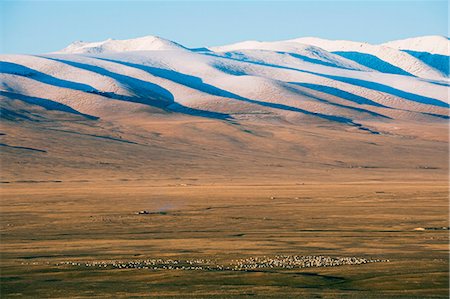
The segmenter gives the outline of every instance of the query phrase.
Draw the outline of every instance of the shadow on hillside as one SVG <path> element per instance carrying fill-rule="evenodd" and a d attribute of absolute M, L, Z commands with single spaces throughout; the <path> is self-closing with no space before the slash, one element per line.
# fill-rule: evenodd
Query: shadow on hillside
<path fill-rule="evenodd" d="M 448 108 L 450 106 L 449 104 L 436 99 L 400 90 L 390 86 L 379 83 L 364 80 L 338 76 L 323 74 L 300 69 L 272 64 L 254 61 L 247 60 L 245 62 L 257 65 L 290 70 L 306 73 L 327 78 L 346 83 L 365 88 L 387 93 L 392 95 L 398 97 L 415 102 L 425 104 Z M 233 60 L 240 61 L 240 60 L 211 53 L 203 53 L 204 55 L 208 55 L 220 58 Z"/>
<path fill-rule="evenodd" d="M 436 99 L 404 91 L 379 83 L 375 82 L 367 81 L 360 79 L 330 75 L 318 74 L 319 75 L 332 79 L 350 84 L 363 87 L 374 90 L 390 94 L 408 100 L 418 103 L 448 108 L 450 106 L 449 104 Z"/>
<path fill-rule="evenodd" d="M 7 97 L 14 100 L 18 100 L 30 104 L 40 106 L 48 110 L 52 110 L 64 112 L 78 115 L 93 120 L 97 120 L 97 117 L 82 113 L 66 105 L 51 100 L 35 97 L 28 96 L 12 92 L 0 91 L 0 95 Z"/>
<path fill-rule="evenodd" d="M 38 71 L 16 63 L 6 62 L 0 61 L 0 73 L 16 75 L 29 78 L 43 83 L 65 88 L 68 88 L 81 91 L 90 92 L 96 91 L 94 90 L 96 89 L 89 85 L 66 80 L 60 79 Z"/>
<path fill-rule="evenodd" d="M 312 98 L 317 101 L 320 102 L 337 107 L 347 109 L 361 113 L 365 113 L 375 117 L 378 117 L 386 119 L 392 119 L 389 117 L 381 114 L 365 109 L 346 105 L 332 102 L 325 99 L 319 97 L 309 92 L 295 88 L 288 87 L 294 92 Z M 303 83 L 292 82 L 287 83 L 289 84 L 296 85 L 302 87 L 307 87 L 302 84 Z M 387 109 L 391 109 L 388 107 L 382 106 Z"/>
<path fill-rule="evenodd" d="M 174 96 L 168 90 L 163 88 L 158 85 L 152 83 L 128 76 L 109 71 L 101 67 L 93 65 L 48 57 L 40 56 L 39 57 L 67 64 L 71 66 L 89 71 L 111 78 L 130 89 L 129 90 L 139 93 L 135 96 L 129 96 L 117 94 L 113 92 L 103 92 L 88 85 L 80 84 L 89 87 L 84 89 L 71 87 L 79 87 L 76 82 L 58 79 L 37 71 L 29 69 L 35 75 L 30 78 L 38 81 L 64 88 L 69 88 L 99 95 L 116 100 L 131 102 L 148 105 L 154 107 L 169 111 L 208 118 L 219 119 L 228 119 L 232 117 L 228 114 L 212 112 L 193 108 L 186 107 L 175 102 Z M 42 80 L 40 74 L 44 75 L 45 80 Z"/>
<path fill-rule="evenodd" d="M 445 55 L 436 54 L 432 54 L 427 52 L 422 52 L 407 50 L 401 50 L 411 55 L 420 60 L 426 64 L 436 69 L 441 72 L 447 76 L 449 76 L 450 74 L 449 70 L 450 64 L 450 57 Z"/>
<path fill-rule="evenodd" d="M 132 67 L 143 70 L 155 76 L 167 79 L 180 84 L 212 95 L 230 98 L 241 101 L 265 107 L 287 111 L 296 112 L 316 117 L 330 121 L 361 127 L 360 125 L 355 123 L 349 118 L 313 112 L 299 108 L 283 104 L 273 103 L 250 99 L 219 88 L 203 82 L 201 78 L 190 75 L 187 75 L 176 71 L 163 69 L 151 66 L 144 65 L 121 61 L 101 58 L 96 58 L 103 60 Z"/>
<path fill-rule="evenodd" d="M 114 99 L 127 101 L 144 104 L 155 104 L 153 103 L 149 103 L 148 100 L 141 99 L 138 97 L 133 97 L 122 95 L 116 94 L 112 92 L 102 92 L 91 86 L 86 84 L 60 79 L 38 71 L 18 64 L 6 62 L 0 62 L 0 73 L 10 74 L 24 77 L 32 79 L 37 81 L 43 83 L 55 86 L 62 88 L 66 88 L 85 92 L 98 94 L 106 97 Z M 65 62 L 53 59 L 50 59 L 64 63 Z M 51 58 L 43 57 L 42 58 L 49 59 Z"/>
<path fill-rule="evenodd" d="M 184 74 L 176 71 L 145 65 L 128 62 L 97 57 L 96 59 L 106 61 L 131 67 L 142 70 L 154 76 L 166 79 L 184 86 L 195 89 L 202 92 L 215 96 L 225 97 L 234 99 L 239 100 L 247 100 L 247 99 L 231 92 L 221 89 L 209 84 L 203 82 L 201 78 L 190 75 Z"/>
<path fill-rule="evenodd" d="M 328 62 L 321 60 L 312 58 L 302 55 L 294 53 L 286 52 L 278 52 L 282 54 L 287 54 L 293 57 L 309 63 L 317 64 L 325 66 L 350 70 L 355 70 L 355 68 L 347 67 L 339 65 L 338 65 L 335 63 Z"/>
<path fill-rule="evenodd" d="M 336 51 L 332 53 L 356 62 L 362 65 L 377 71 L 384 73 L 388 73 L 401 75 L 414 76 L 406 71 L 383 60 L 373 55 L 365 53 L 354 52 L 348 51 Z"/>
<path fill-rule="evenodd" d="M 331 67 L 349 70 L 360 70 L 351 67 L 347 67 L 331 62 L 324 61 L 319 59 L 312 58 L 307 56 L 296 53 L 280 51 L 276 51 L 276 53 L 284 55 L 287 55 L 302 61 L 309 63 Z M 239 57 L 239 61 L 250 62 L 252 62 L 252 60 L 247 58 L 244 51 L 244 53 L 238 52 L 226 52 L 222 53 L 225 56 L 218 56 L 220 57 L 224 57 L 233 59 L 237 59 L 235 55 L 242 55 Z M 208 51 L 210 52 L 203 52 L 200 54 L 210 55 L 214 56 L 214 52 Z M 221 69 L 225 72 L 229 72 L 230 71 L 225 68 Z M 217 67 L 220 68 L 220 66 Z"/>
<path fill-rule="evenodd" d="M 309 83 L 291 82 L 290 83 L 311 89 L 331 95 L 362 105 L 370 105 L 379 107 L 388 108 L 388 107 L 360 96 L 351 93 L 337 88 L 323 85 Z"/>
<path fill-rule="evenodd" d="M 44 58 L 66 64 L 74 67 L 92 72 L 109 77 L 115 80 L 126 87 L 131 91 L 135 93 L 135 96 L 124 96 L 109 92 L 103 93 L 96 90 L 94 92 L 111 98 L 149 105 L 160 108 L 163 108 L 173 103 L 174 103 L 174 97 L 169 91 L 155 84 L 135 78 L 110 71 L 98 66 L 84 63 L 49 57 L 41 57 Z"/>

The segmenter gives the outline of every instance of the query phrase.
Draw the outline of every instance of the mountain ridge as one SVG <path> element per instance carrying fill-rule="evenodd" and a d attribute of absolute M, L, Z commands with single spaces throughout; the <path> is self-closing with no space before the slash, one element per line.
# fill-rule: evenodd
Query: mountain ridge
<path fill-rule="evenodd" d="M 372 70 L 397 74 L 416 76 L 429 79 L 438 80 L 442 77 L 449 77 L 449 72 L 445 62 L 448 61 L 450 41 L 444 36 L 421 36 L 374 45 L 368 43 L 343 40 L 332 40 L 310 37 L 305 37 L 273 42 L 247 41 L 221 46 L 198 48 L 194 51 L 201 52 L 230 52 L 246 50 L 261 50 L 283 52 L 308 58 L 326 63 L 332 62 L 342 66 L 359 70 Z M 109 39 L 99 42 L 75 42 L 60 51 L 52 52 L 56 54 L 94 54 L 142 51 L 188 51 L 192 50 L 178 43 L 156 36 L 151 35 L 132 39 L 120 40 Z"/>
<path fill-rule="evenodd" d="M 232 178 L 238 180 L 250 177 L 260 180 L 310 179 L 375 180 L 398 179 L 397 174 L 413 179 L 418 174 L 433 180 L 437 176 L 447 176 L 448 164 L 449 79 L 441 71 L 427 72 L 426 63 L 406 52 L 384 46 L 364 46 L 362 51 L 349 55 L 298 42 L 250 43 L 244 47 L 233 45 L 223 51 L 204 48 L 192 50 L 159 39 L 145 38 L 128 44 L 107 41 L 96 45 L 77 43 L 74 51 L 81 49 L 87 53 L 57 53 L 37 55 L 0 55 L 0 103 L 2 132 L 3 176 L 5 181 L 42 180 L 71 180 L 107 178 L 158 179 L 162 177 L 205 178 Z M 405 59 L 398 62 L 386 59 L 392 51 Z M 436 56 L 427 56 L 428 62 L 442 66 L 442 60 L 435 60 Z"/>
<path fill-rule="evenodd" d="M 191 50 L 179 44 L 159 37 L 149 36 L 130 40 L 110 40 L 94 43 L 77 42 L 59 52 L 41 55 L 0 55 L 1 89 L 5 98 L 15 93 L 14 99 L 40 98 L 69 107 L 82 114 L 106 119 L 119 117 L 148 109 L 193 115 L 265 121 L 269 118 L 299 122 L 305 121 L 328 122 L 376 132 L 375 126 L 394 121 L 440 121 L 448 116 L 448 98 L 449 80 L 444 74 L 405 52 L 388 47 L 348 41 L 330 41 L 314 38 L 305 38 L 276 42 L 259 42 L 251 41 L 223 46 Z M 368 129 L 367 122 L 374 128 Z"/>

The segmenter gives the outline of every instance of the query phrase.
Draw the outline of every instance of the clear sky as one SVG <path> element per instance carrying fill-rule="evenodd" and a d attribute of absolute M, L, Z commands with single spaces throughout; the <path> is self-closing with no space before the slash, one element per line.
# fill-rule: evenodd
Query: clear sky
<path fill-rule="evenodd" d="M 52 1 L 14 1 L 0 0 L 0 53 L 41 53 L 59 50 L 75 40 L 92 41 L 104 40 L 108 38 L 125 39 L 149 35 L 155 35 L 176 41 L 188 47 L 199 47 L 225 44 L 249 39 L 271 41 L 307 36 L 312 36 L 333 39 L 345 39 L 378 43 L 398 39 L 426 35 L 448 35 L 448 1 L 407 1 L 403 0 L 393 1 L 382 0 L 374 1 L 222 1 Z"/>

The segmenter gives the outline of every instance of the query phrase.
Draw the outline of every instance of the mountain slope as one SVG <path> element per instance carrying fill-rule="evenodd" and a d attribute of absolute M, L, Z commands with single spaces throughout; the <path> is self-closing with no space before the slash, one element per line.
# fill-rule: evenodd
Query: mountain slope
<path fill-rule="evenodd" d="M 137 39 L 84 44 L 78 47 L 70 46 L 62 51 L 67 54 L 25 55 L 2 55 L 0 59 L 1 88 L 4 96 L 39 98 L 69 107 L 82 114 L 109 119 L 119 118 L 140 111 L 178 112 L 184 114 L 225 118 L 262 120 L 273 119 L 301 122 L 306 121 L 325 122 L 366 129 L 364 122 L 375 121 L 375 125 L 395 120 L 400 121 L 438 120 L 448 118 L 448 80 L 435 70 L 408 54 L 385 46 L 375 46 L 361 43 L 304 38 L 286 42 L 247 42 L 201 50 L 191 51 L 173 42 L 150 36 Z M 340 56 L 358 50 L 357 55 L 375 55 L 397 64 L 385 69 L 383 62 L 375 67 L 366 61 L 362 64 Z M 413 70 L 434 80 L 424 79 L 405 72 Z M 338 54 L 329 53 L 324 48 Z"/>
<path fill-rule="evenodd" d="M 39 55 L 0 55 L 0 101 L 5 177 L 9 180 L 43 180 L 59 178 L 80 180 L 80 174 L 94 178 L 102 177 L 155 178 L 162 176 L 242 178 L 258 174 L 263 179 L 295 178 L 301 173 L 304 177 L 317 178 L 329 175 L 341 179 L 351 179 L 357 168 L 361 177 L 386 178 L 401 172 L 413 174 L 423 170 L 436 169 L 428 175 L 445 173 L 448 130 L 449 80 L 443 73 L 402 50 L 386 47 L 308 39 L 280 42 L 246 42 L 220 47 L 188 49 L 176 43 L 153 37 L 145 37 L 141 39 L 74 44 L 59 52 Z M 362 57 L 369 54 L 376 59 L 359 61 L 353 56 L 343 55 L 340 50 L 356 52 Z"/>
<path fill-rule="evenodd" d="M 443 77 L 443 73 L 406 52 L 384 45 L 373 45 L 366 43 L 347 41 L 334 41 L 315 38 L 300 38 L 291 41 L 302 43 L 311 44 L 322 48 L 328 51 L 359 63 L 365 66 L 384 73 L 390 73 L 394 74 L 415 76 L 425 78 L 438 80 Z"/>

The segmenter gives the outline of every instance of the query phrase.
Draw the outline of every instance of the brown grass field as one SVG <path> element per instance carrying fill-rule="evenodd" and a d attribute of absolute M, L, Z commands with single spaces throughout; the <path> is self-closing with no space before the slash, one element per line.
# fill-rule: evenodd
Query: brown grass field
<path fill-rule="evenodd" d="M 220 297 L 248 296 L 269 297 L 353 297 L 448 297 L 448 231 L 414 231 L 418 227 L 440 227 L 448 225 L 447 185 L 443 184 L 384 183 L 380 184 L 333 184 L 239 185 L 143 186 L 142 182 L 125 182 L 111 185 L 85 184 L 81 189 L 79 183 L 12 184 L 2 188 L 2 297 L 127 297 L 131 296 Z M 273 271 L 227 272 L 127 269 L 96 269 L 52 265 L 61 261 L 127 260 L 151 258 L 206 258 L 229 259 L 277 254 L 356 256 L 389 259 L 389 263 Z M 142 209 L 166 213 L 146 215 L 134 215 Z"/>

